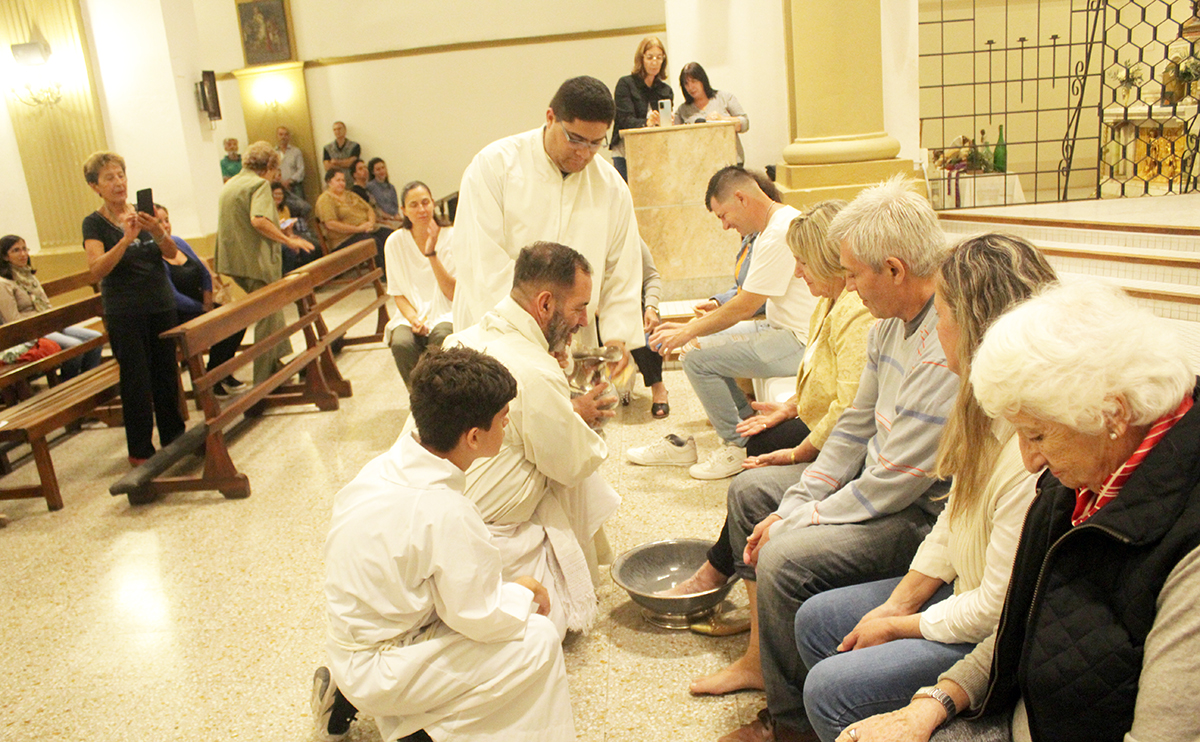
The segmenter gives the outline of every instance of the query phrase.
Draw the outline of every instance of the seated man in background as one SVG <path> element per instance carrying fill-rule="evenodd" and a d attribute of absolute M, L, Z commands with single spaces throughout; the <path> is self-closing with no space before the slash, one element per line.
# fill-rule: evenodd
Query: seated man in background
<path fill-rule="evenodd" d="M 615 413 L 597 410 L 595 402 L 604 385 L 572 401 L 565 375 L 556 357 L 565 353 L 573 335 L 587 323 L 587 305 L 592 293 L 591 269 L 585 257 L 566 246 L 540 241 L 521 250 L 515 264 L 511 294 L 480 319 L 479 323 L 446 339 L 444 347 L 464 345 L 489 354 L 504 364 L 517 379 L 518 392 L 510 407 L 510 422 L 499 455 L 474 465 L 467 473 L 466 497 L 477 505 L 501 552 L 506 576 L 528 573 L 547 585 L 554 608 L 550 615 L 563 637 L 567 629 L 587 630 L 596 616 L 596 599 L 593 582 L 598 556 L 594 546 L 600 526 L 619 506 L 619 496 L 595 473 L 608 454 L 604 441 L 589 425 Z"/>
<path fill-rule="evenodd" d="M 768 708 L 764 716 L 724 739 L 731 742 L 760 739 L 764 731 L 786 741 L 810 730 L 803 704 L 804 667 L 794 640 L 794 617 L 801 604 L 812 595 L 832 588 L 903 575 L 941 509 L 948 483 L 931 478 L 941 433 L 957 393 L 958 379 L 948 368 L 937 334 L 933 297 L 937 270 L 946 250 L 944 234 L 929 203 L 899 178 L 863 191 L 830 225 L 830 238 L 840 245 L 841 263 L 846 273 L 846 289 L 856 291 L 869 312 L 880 320 L 868 332 L 867 361 L 854 402 L 841 415 L 817 457 L 796 482 L 795 467 L 755 468 L 733 479 L 728 494 L 730 537 L 738 574 L 745 578 L 751 602 L 752 638 L 745 655 L 719 673 L 692 683 L 694 693 L 724 693 L 746 688 L 765 688 Z"/>
<path fill-rule="evenodd" d="M 688 469 L 694 479 L 722 479 L 741 472 L 747 438 L 737 431 L 738 422 L 754 413 L 746 396 L 736 384 L 736 379 L 795 376 L 803 358 L 809 320 L 817 301 L 801 278 L 795 277 L 794 260 L 786 241 L 787 228 L 799 213 L 795 208 L 772 201 L 751 174 L 736 165 L 719 170 L 709 181 L 705 199 L 708 207 L 726 229 L 735 229 L 744 236 L 758 231 L 750 272 L 737 295 L 715 310 L 684 323 L 663 322 L 650 337 L 648 346 L 664 355 L 695 338 L 715 333 L 750 317 L 766 302 L 766 316 L 773 329 L 730 344 L 688 351 L 682 366 L 722 443 L 705 461 Z M 671 451 L 662 452 L 660 443 L 627 452 L 627 459 L 644 466 L 678 462 Z"/>
<path fill-rule="evenodd" d="M 314 675 L 313 716 L 321 739 L 339 739 L 359 709 L 373 715 L 384 740 L 502 739 L 575 740 L 575 733 L 561 646 L 555 628 L 545 616 L 549 609 L 547 591 L 530 576 L 503 581 L 500 556 L 474 506 L 462 495 L 465 470 L 477 459 L 494 456 L 502 445 L 509 403 L 517 392 L 516 381 L 498 361 L 468 348 L 428 353 L 413 373 L 410 402 L 417 433 L 403 435 L 390 450 L 373 460 L 337 495 L 325 549 L 329 668 L 320 667 Z"/>

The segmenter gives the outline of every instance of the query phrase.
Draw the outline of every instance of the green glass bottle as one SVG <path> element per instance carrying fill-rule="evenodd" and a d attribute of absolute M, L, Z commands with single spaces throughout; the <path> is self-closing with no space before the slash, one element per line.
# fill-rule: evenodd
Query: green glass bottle
<path fill-rule="evenodd" d="M 1004 126 L 1000 124 L 999 129 L 998 139 L 995 146 L 993 156 L 993 164 L 996 172 L 1006 172 L 1007 158 L 1007 146 L 1004 134 Z"/>

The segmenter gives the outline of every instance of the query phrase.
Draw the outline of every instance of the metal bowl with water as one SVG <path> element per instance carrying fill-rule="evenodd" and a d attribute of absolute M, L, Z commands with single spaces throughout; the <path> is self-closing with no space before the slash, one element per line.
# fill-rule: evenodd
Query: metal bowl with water
<path fill-rule="evenodd" d="M 681 596 L 663 596 L 655 593 L 669 589 L 685 580 L 704 564 L 712 542 L 700 539 L 683 538 L 652 542 L 640 545 L 621 554 L 612 565 L 611 572 L 614 581 L 628 593 L 633 601 L 642 607 L 644 616 L 651 624 L 670 629 L 685 629 L 692 623 L 712 615 L 728 594 L 736 580 L 732 580 L 720 587 L 705 592 Z"/>

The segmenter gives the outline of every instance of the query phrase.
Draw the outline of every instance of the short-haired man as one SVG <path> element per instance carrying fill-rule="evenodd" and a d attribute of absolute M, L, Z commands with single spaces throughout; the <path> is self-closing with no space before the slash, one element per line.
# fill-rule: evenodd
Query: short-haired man
<path fill-rule="evenodd" d="M 688 351 L 683 360 L 684 370 L 722 443 L 704 462 L 689 467 L 690 476 L 699 479 L 723 479 L 741 472 L 747 438 L 736 431 L 739 421 L 754 414 L 748 399 L 735 382 L 739 378 L 794 377 L 802 361 L 808 338 L 808 324 L 817 301 L 803 280 L 795 276 L 795 260 L 785 240 L 789 227 L 799 210 L 772 200 L 761 188 L 755 177 L 738 165 L 720 169 L 710 179 L 705 197 L 708 209 L 720 220 L 724 229 L 736 229 L 742 237 L 758 232 L 748 273 L 737 294 L 716 309 L 686 323 L 668 322 L 660 324 L 648 341 L 649 347 L 665 355 L 695 338 L 718 332 L 755 315 L 765 301 L 769 329 L 732 343 Z M 686 449 L 673 444 L 674 437 L 626 452 L 631 462 L 646 465 L 681 463 L 679 452 Z M 687 452 L 694 456 L 694 444 Z"/>
<path fill-rule="evenodd" d="M 353 162 L 361 157 L 361 148 L 358 143 L 348 139 L 346 126 L 342 121 L 338 121 L 333 124 L 334 141 L 325 145 L 323 152 L 323 163 L 326 170 L 334 168 L 343 169 L 349 168 Z"/>
<path fill-rule="evenodd" d="M 749 687 L 765 688 L 775 740 L 792 739 L 809 728 L 803 705 L 805 670 L 794 640 L 794 617 L 801 603 L 818 592 L 846 585 L 903 575 L 940 511 L 948 483 L 930 478 L 942 429 L 957 393 L 958 379 L 947 367 L 937 336 L 933 299 L 936 271 L 945 252 L 945 239 L 930 204 L 898 178 L 865 190 L 833 220 L 829 237 L 839 243 L 849 291 L 857 291 L 867 309 L 880 320 L 869 332 L 867 361 L 856 398 L 841 416 L 816 460 L 798 475 L 801 466 L 757 468 L 733 479 L 728 495 L 730 533 L 738 573 L 746 579 L 751 602 L 752 634 L 748 653 L 721 672 L 693 683 L 693 693 L 722 693 Z M 763 732 L 763 718 L 723 739 L 734 741 L 752 739 Z"/>
<path fill-rule="evenodd" d="M 280 156 L 280 174 L 279 181 L 284 186 L 285 190 L 293 194 L 301 200 L 305 200 L 304 187 L 304 180 L 306 172 L 303 154 L 300 149 L 291 143 L 291 134 L 289 128 L 285 126 L 279 126 L 276 131 L 277 137 L 277 145 L 276 150 Z"/>
<path fill-rule="evenodd" d="M 500 556 L 474 506 L 462 494 L 466 471 L 475 461 L 495 455 L 500 448 L 517 383 L 499 361 L 465 347 L 428 353 L 413 371 L 410 401 L 416 433 L 403 435 L 391 449 L 373 460 L 336 497 L 325 549 L 329 668 L 319 668 L 314 677 L 313 714 L 321 739 L 340 738 L 359 709 L 373 715 L 384 740 L 475 739 L 575 740 L 575 734 L 560 640 L 547 615 L 550 599 L 541 584 L 531 577 L 503 580 Z"/>
<path fill-rule="evenodd" d="M 219 198 L 215 256 L 217 272 L 232 278 L 247 294 L 282 278 L 282 243 L 307 253 L 315 247 L 302 237 L 284 235 L 280 228 L 278 214 L 272 195 L 270 182 L 278 171 L 279 156 L 267 141 L 259 141 L 250 145 L 242 159 L 243 169 L 223 185 Z M 290 339 L 284 339 L 268 352 L 254 360 L 254 383 L 261 383 L 271 375 L 275 363 L 291 352 Z M 283 312 L 276 312 L 255 324 L 256 343 L 286 325 Z"/>
<path fill-rule="evenodd" d="M 539 242 L 521 250 L 515 262 L 511 293 L 475 325 L 446 339 L 445 346 L 466 345 L 495 357 L 516 376 L 519 392 L 510 406 L 510 420 L 499 455 L 473 466 L 467 473 L 466 497 L 477 505 L 501 552 L 506 575 L 529 574 L 546 584 L 552 599 L 552 619 L 563 636 L 568 628 L 582 630 L 590 627 L 597 609 L 590 567 L 595 567 L 594 536 L 620 502 L 615 492 L 596 473 L 608 453 L 604 441 L 574 409 L 567 382 L 555 354 L 564 353 L 573 335 L 588 323 L 588 304 L 593 293 L 591 268 L 583 255 L 559 243 Z"/>
<path fill-rule="evenodd" d="M 465 171 L 461 183 L 452 245 L 458 268 L 458 286 L 453 301 L 453 324 L 457 329 L 470 327 L 507 295 L 512 282 L 514 262 L 521 248 L 536 241 L 551 241 L 572 246 L 595 268 L 588 324 L 579 336 L 585 345 L 609 344 L 631 349 L 642 345 L 640 242 L 628 187 L 608 162 L 594 155 L 605 145 L 615 111 L 612 95 L 605 85 L 593 77 L 576 77 L 563 82 L 551 101 L 542 127 L 496 141 L 479 152 Z"/>

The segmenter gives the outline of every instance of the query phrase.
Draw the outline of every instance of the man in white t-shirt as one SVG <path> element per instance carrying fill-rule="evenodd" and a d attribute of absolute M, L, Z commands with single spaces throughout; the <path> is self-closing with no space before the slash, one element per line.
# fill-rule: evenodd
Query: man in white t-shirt
<path fill-rule="evenodd" d="M 648 342 L 649 347 L 665 355 L 695 338 L 718 332 L 754 315 L 765 300 L 768 329 L 740 342 L 689 351 L 684 357 L 683 367 L 711 422 L 723 443 L 703 462 L 689 467 L 693 479 L 722 479 L 738 473 L 745 455 L 745 439 L 736 430 L 737 423 L 754 412 L 735 379 L 795 376 L 803 359 L 810 317 L 817 302 L 802 279 L 795 278 L 795 260 L 786 242 L 787 228 L 800 211 L 769 199 L 753 176 L 740 166 L 729 166 L 714 174 L 708 184 L 705 203 L 726 229 L 736 229 L 742 236 L 758 232 L 748 276 L 736 296 L 714 311 L 684 323 L 661 323 Z M 634 463 L 650 465 L 686 462 L 695 452 L 669 438 L 664 441 L 627 451 L 627 458 Z"/>

